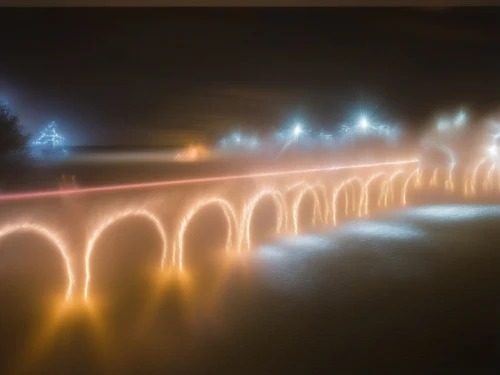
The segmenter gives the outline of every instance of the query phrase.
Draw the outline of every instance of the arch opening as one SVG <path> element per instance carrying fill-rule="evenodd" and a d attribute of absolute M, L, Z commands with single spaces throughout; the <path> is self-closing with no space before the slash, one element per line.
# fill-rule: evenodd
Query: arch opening
<path fill-rule="evenodd" d="M 364 183 L 360 178 L 356 177 L 344 179 L 333 191 L 332 206 L 332 211 L 333 225 L 336 226 L 339 220 L 340 212 L 344 211 L 343 217 L 347 217 L 355 213 L 358 217 L 362 215 L 362 207 L 364 192 Z"/>
<path fill-rule="evenodd" d="M 402 193 L 405 181 L 405 170 L 398 170 L 393 172 L 392 172 L 384 183 L 383 192 L 383 197 L 381 205 L 386 208 L 395 206 L 399 205 L 402 200 Z"/>
<path fill-rule="evenodd" d="M 220 243 L 219 239 L 214 233 L 219 233 L 213 229 L 220 229 L 222 223 L 206 220 L 213 217 L 214 213 L 213 209 L 223 213 L 222 225 L 225 225 L 225 230 L 226 234 L 223 243 L 226 253 L 231 252 L 237 242 L 236 239 L 238 223 L 237 216 L 233 207 L 227 200 L 217 197 L 211 197 L 211 198 L 199 200 L 192 205 L 190 207 L 182 217 L 177 234 L 174 257 L 174 261 L 182 270 L 184 263 L 184 255 L 186 252 L 186 239 L 191 237 L 185 234 L 189 231 L 194 230 L 193 234 L 199 233 L 195 237 L 201 238 L 201 241 L 194 241 L 194 247 L 201 247 L 206 248 L 206 241 L 209 240 L 209 247 L 214 245 L 218 248 Z M 197 222 L 199 215 L 203 220 Z M 210 221 L 210 225 L 201 225 L 206 223 Z M 209 216 L 203 217 L 205 214 L 210 214 Z M 194 228 L 189 227 L 194 226 Z"/>
<path fill-rule="evenodd" d="M 383 197 L 384 191 L 384 185 L 387 179 L 387 172 L 378 172 L 371 175 L 367 180 L 365 184 L 365 188 L 363 200 L 363 206 L 364 214 L 367 215 L 374 210 L 380 207 L 381 201 Z"/>
<path fill-rule="evenodd" d="M 404 182 L 403 187 L 403 189 L 401 195 L 401 203 L 402 207 L 407 205 L 408 199 L 409 189 L 411 188 L 410 181 L 414 180 L 416 183 L 419 174 L 420 172 L 420 167 L 419 167 L 414 170 L 414 171 L 410 173 Z"/>
<path fill-rule="evenodd" d="M 24 224 L 12 225 L 8 225 L 0 229 L 0 241 L 5 240 L 7 237 L 15 234 L 28 233 L 45 238 L 51 245 L 50 248 L 55 248 L 59 254 L 64 266 L 66 276 L 65 299 L 66 301 L 70 300 L 73 294 L 74 286 L 75 283 L 73 270 L 70 253 L 67 247 L 61 238 L 53 231 L 41 225 L 30 223 L 22 223 Z"/>
<path fill-rule="evenodd" d="M 131 219 L 141 219 L 149 223 L 158 234 L 160 238 L 160 243 L 161 249 L 160 256 L 155 256 L 155 263 L 163 270 L 167 259 L 167 235 L 160 220 L 156 215 L 149 211 L 140 209 L 142 210 L 124 211 L 114 214 L 109 215 L 107 219 L 102 222 L 92 233 L 86 245 L 85 258 L 85 275 L 84 298 L 88 300 L 90 286 L 90 282 L 92 278 L 92 258 L 97 243 L 105 232 L 119 224 L 123 224 Z M 145 240 L 140 234 L 131 228 L 130 232 L 136 235 L 132 237 L 135 243 L 130 244 L 129 248 L 133 251 L 137 251 L 136 240 L 141 241 Z M 115 237 L 119 243 L 123 242 L 123 238 L 117 234 L 122 233 L 117 231 Z"/>
<path fill-rule="evenodd" d="M 310 229 L 317 225 L 324 223 L 326 219 L 324 212 L 327 212 L 327 207 L 323 199 L 323 205 L 322 203 L 321 196 L 318 191 L 322 192 L 322 185 L 305 185 L 297 194 L 292 205 L 292 210 L 294 230 L 295 235 L 299 233 L 300 228 Z"/>
<path fill-rule="evenodd" d="M 247 250 L 252 249 L 252 233 L 259 234 L 259 241 L 267 239 L 272 233 L 279 234 L 283 232 L 287 227 L 288 219 L 286 203 L 283 196 L 278 190 L 272 189 L 264 189 L 253 196 L 245 206 L 243 210 L 242 219 L 240 227 L 239 244 L 239 251 L 241 251 L 244 243 Z M 272 222 L 275 222 L 274 230 L 269 229 L 273 227 Z M 264 204 L 266 200 L 269 204 Z M 254 224 L 255 220 L 259 224 Z"/>

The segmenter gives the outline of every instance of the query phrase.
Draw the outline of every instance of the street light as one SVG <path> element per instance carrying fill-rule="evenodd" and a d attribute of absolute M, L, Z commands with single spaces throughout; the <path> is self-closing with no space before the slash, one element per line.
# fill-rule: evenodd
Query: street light
<path fill-rule="evenodd" d="M 297 137 L 302 133 L 302 129 L 300 125 L 301 124 L 297 124 L 295 127 L 293 132 L 296 137 Z"/>
<path fill-rule="evenodd" d="M 368 128 L 369 124 L 369 123 L 366 117 L 364 116 L 362 116 L 360 120 L 359 125 L 363 130 L 366 130 Z"/>

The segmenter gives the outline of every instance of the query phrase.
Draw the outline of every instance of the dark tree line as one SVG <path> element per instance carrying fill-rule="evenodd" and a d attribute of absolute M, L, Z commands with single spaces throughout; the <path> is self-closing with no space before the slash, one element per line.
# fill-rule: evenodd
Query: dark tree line
<path fill-rule="evenodd" d="M 11 110 L 6 103 L 0 103 L 0 157 L 15 156 L 22 156 L 28 154 L 28 144 L 29 136 L 25 131 L 22 125 L 20 124 L 19 119 Z"/>

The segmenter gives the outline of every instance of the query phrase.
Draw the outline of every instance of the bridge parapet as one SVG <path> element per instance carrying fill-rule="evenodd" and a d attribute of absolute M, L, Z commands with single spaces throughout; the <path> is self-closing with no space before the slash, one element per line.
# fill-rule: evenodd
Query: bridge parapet
<path fill-rule="evenodd" d="M 149 223 L 159 235 L 161 247 L 158 252 L 157 265 L 159 270 L 184 269 L 185 237 L 192 220 L 207 207 L 218 207 L 227 224 L 225 247 L 226 254 L 247 252 L 258 245 L 252 236 L 256 208 L 266 199 L 275 207 L 276 219 L 274 231 L 276 235 L 296 235 L 301 233 L 304 222 L 301 209 L 305 200 L 309 199 L 311 210 L 308 227 L 334 226 L 349 217 L 362 217 L 378 211 L 406 205 L 415 201 L 422 204 L 422 196 L 432 191 L 464 197 L 476 197 L 500 188 L 500 177 L 496 165 L 481 160 L 470 167 L 459 169 L 454 164 L 439 168 L 424 165 L 416 158 L 407 160 L 397 160 L 366 164 L 361 164 L 216 177 L 90 188 L 82 188 L 73 190 L 0 195 L 0 202 L 3 209 L 0 215 L 0 240 L 17 232 L 31 232 L 48 239 L 62 258 L 67 281 L 65 295 L 67 300 L 74 298 L 88 298 L 91 293 L 93 257 L 98 249 L 96 244 L 101 235 L 117 223 L 133 218 L 138 218 Z M 83 286 L 81 294 L 74 291 L 77 284 Z"/>

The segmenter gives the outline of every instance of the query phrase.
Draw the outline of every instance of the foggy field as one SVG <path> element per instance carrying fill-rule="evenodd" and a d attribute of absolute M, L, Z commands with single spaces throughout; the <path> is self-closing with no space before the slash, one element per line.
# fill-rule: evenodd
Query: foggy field
<path fill-rule="evenodd" d="M 72 306 L 53 323 L 55 305 L 51 303 L 51 293 L 63 293 L 63 278 L 57 258 L 46 253 L 36 237 L 17 237 L 2 245 L 1 333 L 5 344 L 1 356 L 2 369 L 29 367 L 37 373 L 119 373 L 123 374 L 164 373 L 209 373 L 246 374 L 279 372 L 301 373 L 313 370 L 367 373 L 373 368 L 383 373 L 419 373 L 430 369 L 454 373 L 468 369 L 477 373 L 495 373 L 498 366 L 498 306 L 496 296 L 500 281 L 497 270 L 500 264 L 497 246 L 500 210 L 498 206 L 451 206 L 407 209 L 378 219 L 346 223 L 336 230 L 309 234 L 290 240 L 284 239 L 263 245 L 247 256 L 222 260 L 216 238 L 204 237 L 208 248 L 192 242 L 186 274 L 164 283 L 153 270 L 153 258 L 159 241 L 150 228 L 132 220 L 114 227 L 101 241 L 102 250 L 97 258 L 95 298 L 90 306 Z M 212 232 L 217 233 L 217 222 L 212 220 Z M 22 259 L 15 255 L 22 250 Z"/>

